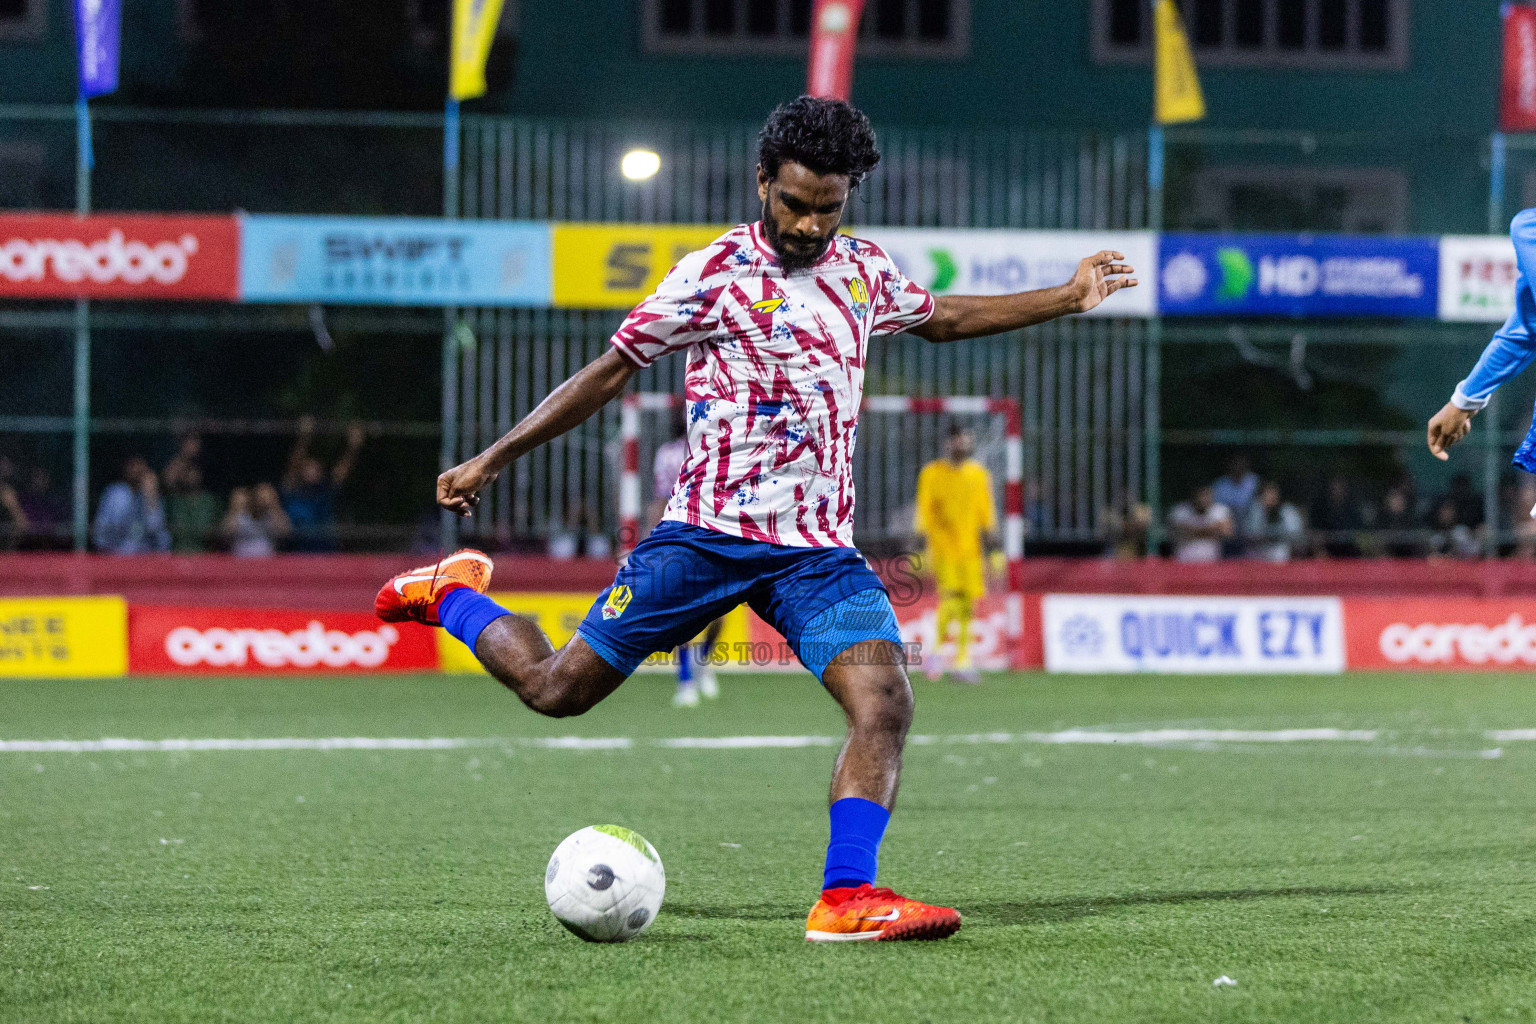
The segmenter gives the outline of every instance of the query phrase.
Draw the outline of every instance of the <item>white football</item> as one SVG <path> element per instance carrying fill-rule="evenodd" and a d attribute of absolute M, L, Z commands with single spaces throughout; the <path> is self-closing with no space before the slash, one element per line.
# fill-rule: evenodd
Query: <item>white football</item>
<path fill-rule="evenodd" d="M 665 890 L 665 873 L 660 857 L 648 841 L 632 830 L 615 824 L 586 827 L 567 837 L 553 853 L 545 875 L 545 892 L 551 912 L 569 930 L 584 940 L 596 942 L 622 942 L 641 934 L 650 926 L 661 906 Z"/>

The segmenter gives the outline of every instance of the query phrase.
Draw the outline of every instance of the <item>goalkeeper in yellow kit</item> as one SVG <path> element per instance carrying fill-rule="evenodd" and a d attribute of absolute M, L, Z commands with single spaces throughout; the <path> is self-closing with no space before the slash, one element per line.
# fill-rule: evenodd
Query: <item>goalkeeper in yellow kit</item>
<path fill-rule="evenodd" d="M 954 625 L 958 625 L 953 666 L 957 678 L 970 684 L 980 681 L 970 659 L 970 629 L 976 601 L 985 594 L 985 552 L 994 545 L 996 522 L 989 472 L 973 458 L 975 439 L 971 431 L 958 425 L 951 428 L 946 447 L 946 457 L 925 465 L 918 479 L 915 529 L 926 545 L 926 560 L 936 580 L 938 595 L 936 648 L 924 658 L 929 679 L 942 678 L 945 668 L 940 651 Z"/>

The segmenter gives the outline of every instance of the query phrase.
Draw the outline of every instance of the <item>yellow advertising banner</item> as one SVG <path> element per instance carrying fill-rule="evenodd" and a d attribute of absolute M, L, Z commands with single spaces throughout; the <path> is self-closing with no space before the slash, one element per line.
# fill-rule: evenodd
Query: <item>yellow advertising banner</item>
<path fill-rule="evenodd" d="M 729 229 L 725 226 L 579 223 L 553 225 L 553 298 L 555 307 L 576 308 L 630 308 L 646 298 L 668 271 L 684 255 L 704 247 Z"/>
<path fill-rule="evenodd" d="M 560 592 L 493 593 L 489 596 L 510 611 L 533 619 L 547 634 L 557 649 L 570 640 L 598 595 Z M 473 673 L 484 671 L 467 647 L 441 629 L 438 642 L 441 670 L 452 673 Z M 726 645 L 733 657 L 750 638 L 747 609 L 742 605 L 726 615 L 719 643 Z M 667 654 L 657 653 L 646 665 L 661 665 L 667 662 Z"/>
<path fill-rule="evenodd" d="M 128 658 L 127 604 L 122 597 L 97 597 L 0 599 L 0 677 L 113 677 L 126 675 Z"/>

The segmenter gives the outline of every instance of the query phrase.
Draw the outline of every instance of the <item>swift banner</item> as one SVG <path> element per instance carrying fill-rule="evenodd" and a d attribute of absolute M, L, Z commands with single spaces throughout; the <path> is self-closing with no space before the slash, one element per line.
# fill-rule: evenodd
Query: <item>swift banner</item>
<path fill-rule="evenodd" d="M 1341 602 L 1335 597 L 1163 597 L 1082 595 L 1046 595 L 1041 603 L 1046 670 L 1053 672 L 1084 673 L 1338 673 L 1345 667 L 1344 623 Z"/>
<path fill-rule="evenodd" d="M 1118 317 L 1148 317 L 1156 315 L 1157 236 L 1149 232 L 1110 232 L 971 230 L 939 230 L 859 227 L 853 234 L 879 245 L 906 275 L 935 294 L 971 294 L 992 295 L 1057 286 L 1071 279 L 1081 259 L 1106 249 L 1121 252 L 1138 273 L 1139 287 L 1118 292 L 1088 315 Z"/>
<path fill-rule="evenodd" d="M 1436 317 L 1439 294 L 1439 240 L 1431 237 L 1396 237 L 1164 234 L 1161 238 L 1160 309 L 1165 315 L 1242 315 L 1316 317 L 1339 316 Z"/>
<path fill-rule="evenodd" d="M 0 298 L 198 299 L 236 300 L 240 251 L 238 222 L 231 217 L 136 214 L 105 214 L 90 216 L 25 213 L 0 215 Z"/>
<path fill-rule="evenodd" d="M 1449 321 L 1492 322 L 1502 323 L 1514 312 L 1517 281 L 1520 273 L 1513 244 L 1509 236 L 1442 236 L 1440 243 L 1439 319 Z"/>
<path fill-rule="evenodd" d="M 240 271 L 240 288 L 243 301 L 419 306 L 466 305 L 541 307 L 551 305 L 550 225 L 540 222 L 456 221 L 433 219 L 318 217 L 249 215 L 241 219 L 243 248 Z"/>
<path fill-rule="evenodd" d="M 411 623 L 396 625 L 380 623 L 373 615 L 365 613 L 133 605 L 129 617 L 129 664 L 133 673 L 281 673 L 413 670 L 436 670 L 438 662 L 434 630 Z"/>

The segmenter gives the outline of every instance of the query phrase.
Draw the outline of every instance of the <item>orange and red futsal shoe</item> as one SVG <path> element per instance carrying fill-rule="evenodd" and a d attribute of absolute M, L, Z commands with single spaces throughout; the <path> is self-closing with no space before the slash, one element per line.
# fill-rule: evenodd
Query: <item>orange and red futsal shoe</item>
<path fill-rule="evenodd" d="M 911 940 L 929 940 L 947 938 L 961 927 L 961 916 L 955 909 L 930 905 L 901 896 L 889 889 L 864 884 L 855 888 L 826 889 L 809 914 L 806 925 L 806 941 Z"/>
<path fill-rule="evenodd" d="M 472 549 L 462 549 L 434 564 L 413 569 L 392 579 L 383 586 L 376 597 L 375 608 L 378 617 L 387 622 L 417 621 L 430 626 L 440 625 L 436 615 L 437 602 L 446 590 L 463 585 L 483 595 L 489 588 L 493 567 L 492 560 L 482 552 Z"/>

